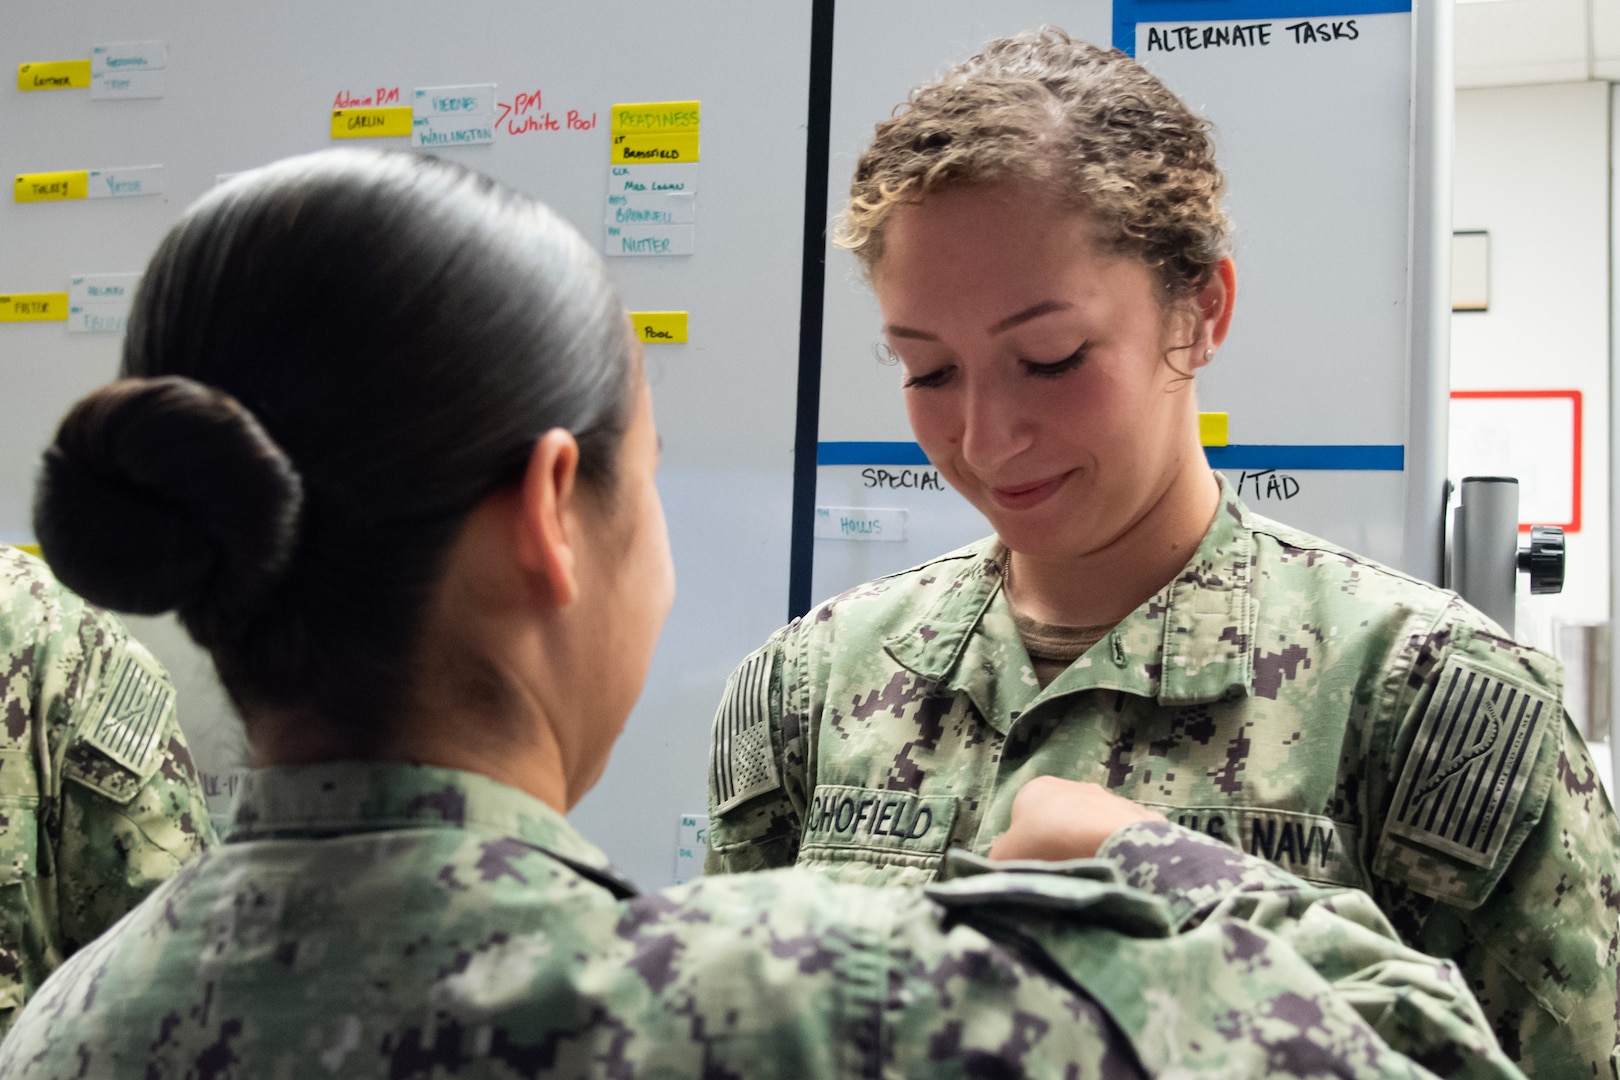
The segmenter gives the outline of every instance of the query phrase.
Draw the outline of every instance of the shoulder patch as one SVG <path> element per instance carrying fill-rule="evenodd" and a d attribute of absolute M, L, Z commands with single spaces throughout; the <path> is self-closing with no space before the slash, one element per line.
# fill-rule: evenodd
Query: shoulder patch
<path fill-rule="evenodd" d="M 1540 738 L 1560 720 L 1559 704 L 1541 689 L 1529 687 L 1457 655 L 1445 664 L 1400 778 L 1386 823 L 1386 831 L 1479 867 L 1492 868 L 1514 824 L 1519 805 L 1530 783 Z"/>
<path fill-rule="evenodd" d="M 144 779 L 155 771 L 164 746 L 163 736 L 166 723 L 174 711 L 174 689 L 160 669 L 147 662 L 137 649 L 125 648 L 114 670 L 107 674 L 97 712 L 82 733 L 84 742 Z"/>
<path fill-rule="evenodd" d="M 770 689 L 774 650 L 768 646 L 749 656 L 732 674 L 714 723 L 710 752 L 716 814 L 722 814 L 758 796 L 780 788 L 781 781 L 770 739 Z"/>

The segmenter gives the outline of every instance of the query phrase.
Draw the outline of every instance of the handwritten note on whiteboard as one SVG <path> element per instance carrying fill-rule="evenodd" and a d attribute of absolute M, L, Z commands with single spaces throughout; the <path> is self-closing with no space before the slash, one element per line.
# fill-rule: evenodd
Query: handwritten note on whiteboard
<path fill-rule="evenodd" d="M 18 90 L 25 92 L 62 89 L 85 88 L 91 85 L 92 65 L 89 59 L 63 61 L 21 63 L 18 69 Z"/>

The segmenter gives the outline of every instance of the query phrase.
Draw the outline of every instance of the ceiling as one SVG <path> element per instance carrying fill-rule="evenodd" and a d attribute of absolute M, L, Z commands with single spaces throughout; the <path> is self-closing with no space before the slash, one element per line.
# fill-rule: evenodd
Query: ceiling
<path fill-rule="evenodd" d="M 1463 0 L 1456 5 L 1456 83 L 1459 88 L 1620 78 L 1620 0 Z"/>

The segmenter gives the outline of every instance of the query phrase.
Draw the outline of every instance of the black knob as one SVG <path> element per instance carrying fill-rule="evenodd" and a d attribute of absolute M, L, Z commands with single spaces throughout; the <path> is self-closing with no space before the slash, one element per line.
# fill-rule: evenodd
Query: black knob
<path fill-rule="evenodd" d="M 1529 545 L 1518 550 L 1518 569 L 1529 575 L 1532 595 L 1561 594 L 1565 575 L 1565 535 L 1563 529 L 1552 526 L 1535 525 L 1531 527 Z"/>

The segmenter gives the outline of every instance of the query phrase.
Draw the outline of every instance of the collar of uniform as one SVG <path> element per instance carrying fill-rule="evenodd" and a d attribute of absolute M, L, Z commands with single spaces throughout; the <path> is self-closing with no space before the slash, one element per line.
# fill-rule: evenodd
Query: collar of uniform
<path fill-rule="evenodd" d="M 1001 544 L 994 537 L 974 546 L 974 555 L 921 618 L 884 643 L 894 659 L 943 688 L 968 694 L 989 724 L 1005 735 L 1018 717 L 1043 701 L 1090 689 L 1112 689 L 1172 705 L 1198 704 L 1249 693 L 1252 680 L 1252 642 L 1255 614 L 1251 585 L 1253 541 L 1248 511 L 1224 476 L 1216 473 L 1221 489 L 1216 515 L 1193 557 L 1174 579 L 1134 612 L 1043 690 L 1039 687 L 1000 587 Z"/>
<path fill-rule="evenodd" d="M 233 806 L 226 842 L 340 835 L 394 829 L 474 829 L 514 837 L 592 868 L 608 869 L 607 857 L 575 830 L 561 814 L 534 797 L 482 775 L 446 768 L 377 761 L 349 761 L 251 770 L 244 778 Z"/>

